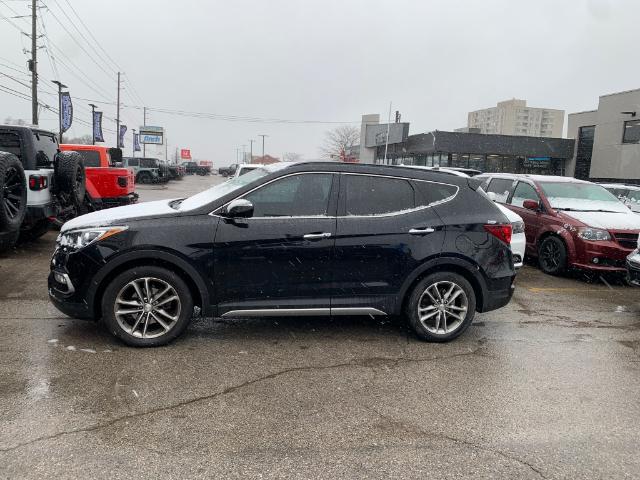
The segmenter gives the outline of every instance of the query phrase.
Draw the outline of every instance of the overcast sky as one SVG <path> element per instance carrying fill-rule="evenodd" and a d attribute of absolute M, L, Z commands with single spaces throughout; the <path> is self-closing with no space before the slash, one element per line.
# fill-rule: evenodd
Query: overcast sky
<path fill-rule="evenodd" d="M 640 0 L 528 0 L 384 0 L 182 0 L 178 2 L 68 0 L 99 42 L 125 73 L 123 103 L 139 105 L 138 95 L 148 107 L 232 116 L 353 123 L 358 126 L 362 113 L 379 113 L 386 119 L 390 99 L 414 133 L 465 126 L 467 112 L 513 97 L 526 99 L 530 106 L 564 109 L 568 112 L 595 109 L 599 95 L 640 87 L 640 63 L 638 59 L 637 21 L 640 16 Z M 216 166 L 235 162 L 236 148 L 255 138 L 254 153 L 261 153 L 258 134 L 267 134 L 266 153 L 279 157 L 284 152 L 298 152 L 308 159 L 317 158 L 323 134 L 332 124 L 281 124 L 192 118 L 150 111 L 147 124 L 165 126 L 170 149 L 189 147 L 196 158 L 213 160 Z M 48 8 L 41 11 L 49 39 L 65 54 L 68 68 L 78 68 L 91 79 L 92 90 L 58 63 L 61 81 L 70 87 L 77 119 L 91 120 L 83 98 L 116 102 L 116 68 L 98 48 L 99 57 L 63 15 L 75 18 L 66 0 L 42 0 Z M 0 19 L 0 71 L 28 83 L 28 77 L 8 67 L 24 70 L 30 41 L 5 21 Z M 1 92 L 0 116 L 30 119 L 30 103 Z M 56 106 L 49 81 L 55 77 L 45 50 L 40 50 L 41 79 L 46 85 L 41 100 Z M 0 0 L 0 12 L 4 17 L 30 13 L 27 0 Z M 125 107 L 121 116 L 130 129 L 142 124 L 142 111 Z M 28 93 L 26 87 L 0 74 L 0 85 Z M 51 129 L 57 128 L 56 114 L 44 112 L 40 124 Z M 100 65 L 100 69 L 56 21 L 56 16 Z M 90 128 L 75 122 L 70 135 L 90 134 Z M 105 104 L 105 115 L 115 117 L 115 105 Z M 14 23 L 28 31 L 27 20 L 13 19 Z M 115 144 L 115 133 L 105 132 L 109 144 Z M 105 127 L 116 130 L 113 122 L 106 120 Z M 132 145 L 127 134 L 126 154 Z M 89 41 L 90 36 L 77 24 Z"/>

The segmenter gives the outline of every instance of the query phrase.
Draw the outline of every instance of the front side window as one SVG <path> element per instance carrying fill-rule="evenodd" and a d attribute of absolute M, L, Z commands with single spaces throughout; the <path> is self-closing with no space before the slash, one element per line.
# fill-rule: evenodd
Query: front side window
<path fill-rule="evenodd" d="M 623 143 L 640 143 L 640 120 L 633 120 L 629 121 L 625 121 L 624 124 Z"/>
<path fill-rule="evenodd" d="M 244 197 L 252 203 L 254 207 L 253 217 L 285 217 L 318 216 L 327 215 L 330 194 L 333 176 L 332 174 L 301 174 L 282 178 L 266 185 L 248 194 Z"/>
<path fill-rule="evenodd" d="M 408 180 L 364 175 L 345 175 L 346 189 L 346 216 L 363 216 L 387 214 L 414 209 L 416 204 L 414 189 Z"/>
<path fill-rule="evenodd" d="M 140 166 L 143 168 L 159 168 L 158 161 L 155 159 L 142 158 L 141 160 L 140 158 Z"/>
<path fill-rule="evenodd" d="M 493 178 L 486 189 L 487 193 L 491 192 L 494 193 L 496 201 L 502 203 L 506 203 L 511 190 L 513 185 L 513 180 L 504 178 Z"/>
<path fill-rule="evenodd" d="M 537 193 L 533 187 L 529 184 L 524 182 L 518 182 L 516 187 L 512 198 L 510 204 L 519 207 L 523 207 L 524 200 L 531 200 L 539 202 L 539 197 Z"/>

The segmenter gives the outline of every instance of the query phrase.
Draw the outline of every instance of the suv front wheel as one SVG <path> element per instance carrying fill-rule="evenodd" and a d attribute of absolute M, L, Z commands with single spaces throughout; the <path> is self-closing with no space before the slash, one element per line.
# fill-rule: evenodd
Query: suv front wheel
<path fill-rule="evenodd" d="M 413 289 L 406 306 L 406 311 L 410 325 L 421 339 L 434 342 L 444 342 L 452 340 L 462 334 L 472 322 L 475 313 L 476 303 L 475 292 L 469 282 L 459 274 L 450 272 L 435 272 L 422 279 Z"/>
<path fill-rule="evenodd" d="M 135 267 L 118 275 L 107 287 L 104 294 L 102 304 L 103 319 L 109 331 L 129 345 L 140 347 L 160 346 L 168 343 L 180 335 L 186 328 L 193 314 L 193 300 L 188 287 L 180 276 L 169 270 L 159 267 L 148 266 L 144 267 Z"/>

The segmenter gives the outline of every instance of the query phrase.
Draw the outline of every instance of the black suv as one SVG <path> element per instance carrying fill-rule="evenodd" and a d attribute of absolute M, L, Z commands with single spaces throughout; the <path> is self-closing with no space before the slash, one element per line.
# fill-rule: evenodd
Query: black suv
<path fill-rule="evenodd" d="M 153 346 L 167 343 L 185 331 L 197 305 L 205 316 L 227 317 L 336 315 L 405 315 L 419 337 L 433 341 L 447 341 L 460 335 L 469 325 L 476 311 L 483 312 L 503 307 L 511 298 L 515 273 L 510 246 L 511 224 L 472 179 L 400 167 L 331 163 L 281 163 L 262 167 L 186 199 L 158 201 L 91 213 L 66 223 L 59 235 L 49 278 L 49 296 L 58 309 L 72 317 L 102 319 L 112 333 L 132 346 Z"/>

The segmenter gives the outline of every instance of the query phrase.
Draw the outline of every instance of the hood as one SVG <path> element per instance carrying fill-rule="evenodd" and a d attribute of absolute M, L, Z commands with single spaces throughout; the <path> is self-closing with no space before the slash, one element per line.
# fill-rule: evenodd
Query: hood
<path fill-rule="evenodd" d="M 640 215 L 634 213 L 630 211 L 617 213 L 603 212 L 591 212 L 569 211 L 562 211 L 560 215 L 570 217 L 590 227 L 608 230 L 632 230 L 636 231 L 640 230 Z"/>
<path fill-rule="evenodd" d="M 177 213 L 177 211 L 169 206 L 169 203 L 177 199 L 164 200 L 149 202 L 101 210 L 77 217 L 65 223 L 60 230 L 63 232 L 73 229 L 97 226 L 111 225 L 117 223 L 124 223 L 128 220 L 149 217 L 153 217 Z"/>

